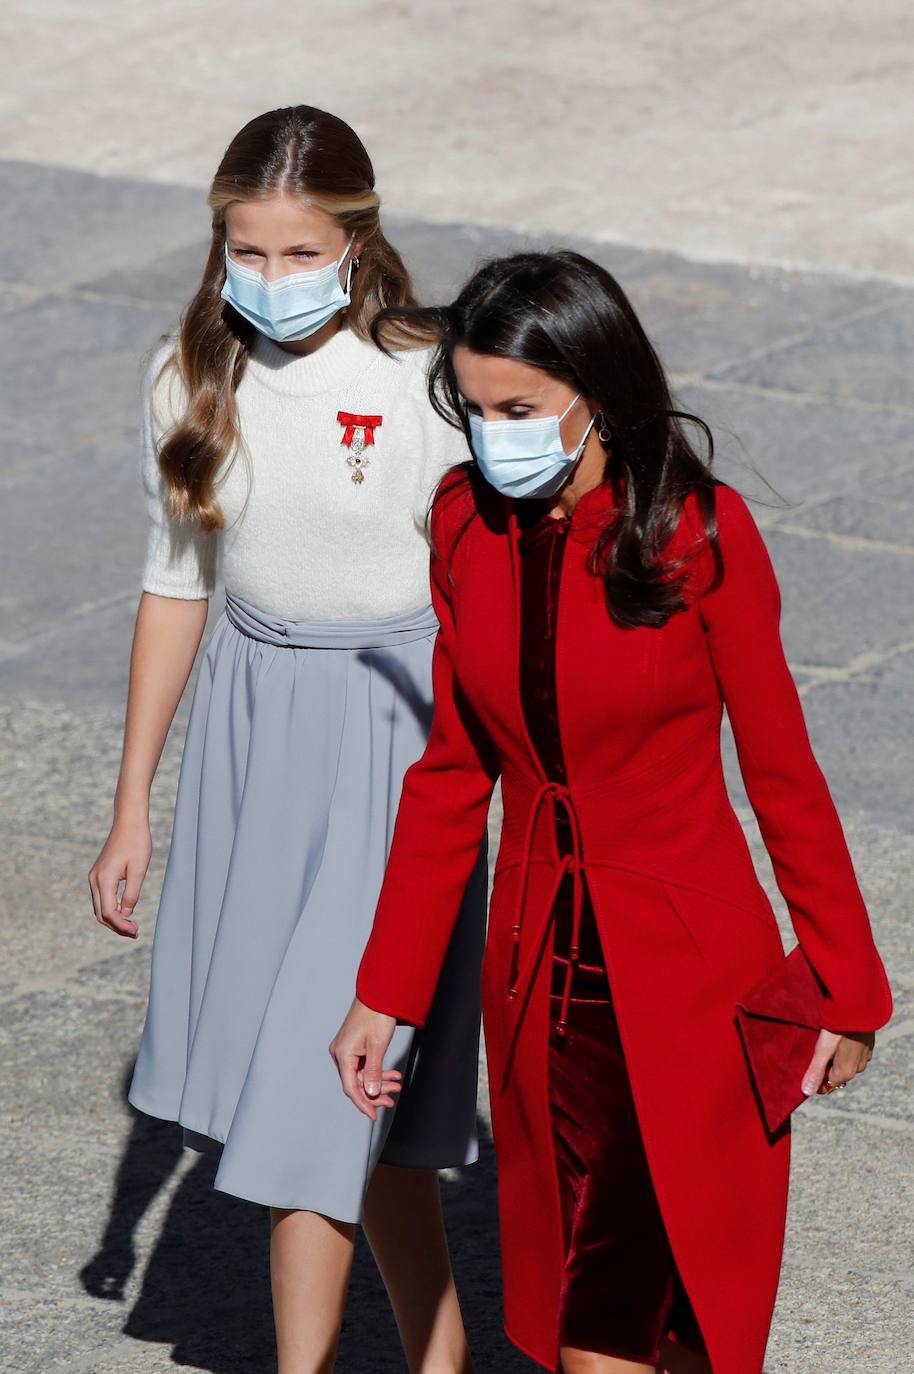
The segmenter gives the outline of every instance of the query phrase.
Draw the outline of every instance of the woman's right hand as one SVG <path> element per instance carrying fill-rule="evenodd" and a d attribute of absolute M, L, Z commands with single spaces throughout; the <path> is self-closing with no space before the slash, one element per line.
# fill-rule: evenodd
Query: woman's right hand
<path fill-rule="evenodd" d="M 344 1022 L 330 1046 L 330 1053 L 337 1067 L 345 1094 L 361 1112 L 375 1120 L 378 1106 L 392 1107 L 395 1103 L 394 1095 L 402 1088 L 402 1073 L 398 1070 L 383 1068 L 383 1061 L 397 1024 L 394 1017 L 372 1010 L 356 997 Z"/>
<path fill-rule="evenodd" d="M 138 925 L 132 917 L 150 861 L 152 849 L 150 828 L 147 815 L 117 819 L 88 877 L 96 920 L 119 935 L 137 939 Z"/>

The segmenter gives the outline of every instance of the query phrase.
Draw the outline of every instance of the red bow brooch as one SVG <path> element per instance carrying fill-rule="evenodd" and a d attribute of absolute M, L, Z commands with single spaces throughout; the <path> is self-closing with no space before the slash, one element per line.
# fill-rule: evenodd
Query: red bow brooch
<path fill-rule="evenodd" d="M 353 484 L 361 484 L 364 480 L 364 470 L 369 461 L 365 454 L 366 449 L 374 445 L 375 441 L 374 430 L 382 424 L 382 415 L 362 415 L 339 411 L 337 421 L 346 427 L 340 442 L 350 450 L 346 462 L 353 468 L 352 477 Z"/>

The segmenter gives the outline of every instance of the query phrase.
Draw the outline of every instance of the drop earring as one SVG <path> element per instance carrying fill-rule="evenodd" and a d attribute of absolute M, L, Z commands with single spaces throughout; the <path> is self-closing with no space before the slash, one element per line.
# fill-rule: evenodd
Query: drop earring
<path fill-rule="evenodd" d="M 612 438 L 612 433 L 604 414 L 601 410 L 598 417 L 598 435 L 599 439 L 604 445 L 610 443 Z"/>

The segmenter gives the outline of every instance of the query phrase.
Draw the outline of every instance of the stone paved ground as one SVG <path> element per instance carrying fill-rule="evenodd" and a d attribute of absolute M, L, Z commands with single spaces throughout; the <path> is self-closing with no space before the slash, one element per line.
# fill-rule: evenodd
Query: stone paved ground
<path fill-rule="evenodd" d="M 209 1192 L 208 1166 L 182 1154 L 172 1128 L 129 1114 L 123 1094 L 141 1023 L 151 930 L 180 752 L 175 732 L 154 789 L 156 855 L 142 905 L 144 928 L 140 947 L 118 943 L 91 920 L 84 875 L 105 833 L 117 763 L 128 650 L 144 536 L 137 476 L 136 412 L 139 358 L 174 317 L 198 273 L 206 214 L 198 192 L 19 163 L 4 164 L 0 220 L 0 411 L 4 438 L 0 493 L 0 724 L 2 751 L 0 1033 L 5 1105 L 0 1119 L 1 1369 L 19 1374 L 155 1374 L 178 1365 L 219 1374 L 272 1369 L 262 1212 Z M 582 244 L 626 282 L 675 376 L 681 399 L 715 423 L 726 475 L 766 501 L 757 507 L 784 587 L 784 630 L 819 755 L 836 793 L 897 994 L 898 1010 L 870 1074 L 836 1100 L 810 1103 L 798 1114 L 791 1228 L 766 1374 L 875 1374 L 911 1366 L 910 1162 L 914 1137 L 911 1061 L 914 973 L 909 901 L 912 842 L 910 772 L 905 750 L 913 678 L 914 302 L 911 291 L 885 282 L 691 263 L 672 255 Z M 485 1142 L 481 1166 L 444 1182 L 461 1290 L 480 1370 L 508 1374 L 533 1369 L 499 1334 L 493 1152 Z M 510 232 L 406 222 L 392 226 L 428 294 L 447 292 L 476 258 L 519 241 Z M 402 1369 L 383 1295 L 364 1251 L 357 1265 L 340 1366 L 348 1374 Z M 756 851 L 753 822 L 733 782 Z"/>

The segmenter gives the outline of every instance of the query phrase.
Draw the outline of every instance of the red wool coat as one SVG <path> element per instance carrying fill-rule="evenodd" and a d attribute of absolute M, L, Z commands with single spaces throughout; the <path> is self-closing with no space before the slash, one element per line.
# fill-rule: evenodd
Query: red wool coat
<path fill-rule="evenodd" d="M 498 1161 L 506 1330 L 518 1346 L 550 1370 L 558 1364 L 557 1328 L 563 1241 L 547 1099 L 547 1034 L 552 894 L 560 873 L 553 809 L 567 808 L 592 898 L 649 1164 L 676 1262 L 702 1328 L 715 1374 L 760 1374 L 781 1263 L 790 1136 L 768 1137 L 756 1102 L 734 1018 L 734 1002 L 783 958 L 778 929 L 726 791 L 720 753 L 722 707 L 729 712 L 744 780 L 799 941 L 828 992 L 826 1026 L 839 1030 L 875 1030 L 891 1014 L 891 997 L 834 805 L 813 754 L 779 637 L 779 593 L 765 545 L 743 500 L 726 486 L 716 490 L 724 582 L 709 593 L 710 555 L 702 546 L 697 511 L 687 506 L 670 552 L 699 549 L 691 564 L 689 606 L 660 629 L 616 627 L 606 613 L 601 583 L 586 567 L 587 555 L 613 501 L 606 484 L 585 496 L 574 510 L 562 573 L 557 626 L 557 702 L 567 768 L 568 789 L 547 785 L 525 728 L 519 693 L 519 579 L 514 514 L 499 498 L 481 514 L 468 483 L 437 507 L 433 521 L 432 595 L 441 626 L 435 650 L 433 727 L 425 754 L 406 776 L 392 850 L 373 930 L 359 973 L 358 994 L 367 1005 L 421 1026 L 430 1003 L 465 883 L 473 866 L 495 780 L 501 774 L 504 812 L 482 979 L 493 1127 Z"/>

